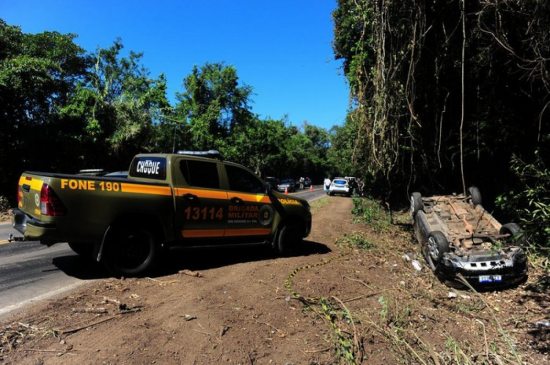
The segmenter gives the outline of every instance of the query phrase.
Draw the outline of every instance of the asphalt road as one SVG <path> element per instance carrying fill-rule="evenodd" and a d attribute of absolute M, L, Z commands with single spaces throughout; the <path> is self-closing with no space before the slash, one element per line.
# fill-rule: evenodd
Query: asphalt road
<path fill-rule="evenodd" d="M 10 223 L 1 223 L 0 228 L 0 318 L 6 317 L 11 312 L 19 310 L 28 304 L 55 296 L 89 281 L 107 277 L 109 276 L 98 264 L 84 260 L 73 252 L 66 243 L 57 244 L 51 247 L 46 247 L 35 241 L 15 242 L 8 243 L 9 234 L 21 235 L 12 228 Z M 314 191 L 306 190 L 291 194 L 312 201 L 325 196 L 321 186 L 315 186 Z"/>

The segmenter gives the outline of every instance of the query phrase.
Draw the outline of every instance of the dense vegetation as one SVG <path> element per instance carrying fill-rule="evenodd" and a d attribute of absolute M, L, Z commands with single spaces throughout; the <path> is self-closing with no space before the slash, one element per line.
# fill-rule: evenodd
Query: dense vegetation
<path fill-rule="evenodd" d="M 166 98 L 166 77 L 151 78 L 147 70 L 141 63 L 141 54 L 132 52 L 123 57 L 123 44 L 119 39 L 109 47 L 87 53 L 74 43 L 75 35 L 52 32 L 25 34 L 18 27 L 9 25 L 0 20 L 0 167 L 0 194 L 13 200 L 18 177 L 23 170 L 31 170 L 74 172 L 84 168 L 126 169 L 133 155 L 139 152 L 170 152 L 183 149 L 192 150 L 219 149 L 226 159 L 242 163 L 262 175 L 315 177 L 319 180 L 329 167 L 327 152 L 329 145 L 329 133 L 324 129 L 305 123 L 299 129 L 285 120 L 263 120 L 252 113 L 250 108 L 252 88 L 241 83 L 234 67 L 220 63 L 211 63 L 195 67 L 183 81 L 183 90 L 176 95 L 175 106 Z"/>
<path fill-rule="evenodd" d="M 173 102 L 166 97 L 166 77 L 151 78 L 138 53 L 123 53 L 123 43 L 117 39 L 111 46 L 88 53 L 74 42 L 76 35 L 51 32 L 28 34 L 0 20 L 0 195 L 14 198 L 17 176 L 25 169 L 74 172 L 82 168 L 124 169 L 136 152 L 169 152 L 184 149 L 219 149 L 227 159 L 245 164 L 261 175 L 307 175 L 319 179 L 327 173 L 364 177 L 371 193 L 394 205 L 406 203 L 409 192 L 420 191 L 425 194 L 460 192 L 470 185 L 480 186 L 486 207 L 498 210 L 499 217 L 522 223 L 538 246 L 549 248 L 550 234 L 550 127 L 550 71 L 550 3 L 542 0 L 419 1 L 361 0 L 339 0 L 333 15 L 335 27 L 334 44 L 335 58 L 340 59 L 351 90 L 350 110 L 343 124 L 328 131 L 307 123 L 297 128 L 285 120 L 261 119 L 250 110 L 252 88 L 240 81 L 235 67 L 216 62 L 194 67 Z"/>
<path fill-rule="evenodd" d="M 411 191 L 420 191 L 425 194 L 461 192 L 471 185 L 479 186 L 484 196 L 484 205 L 493 209 L 497 200 L 500 217 L 521 222 L 529 230 L 530 238 L 546 248 L 550 247 L 550 173 L 548 169 L 550 154 L 550 94 L 550 3 L 542 0 L 491 0 L 469 1 L 461 0 L 439 1 L 340 0 L 334 13 L 335 29 L 334 46 L 336 57 L 343 60 L 345 73 L 351 87 L 352 109 L 342 130 L 353 138 L 345 155 L 351 156 L 350 167 L 355 175 L 369 175 L 373 190 L 388 200 L 403 201 Z"/>

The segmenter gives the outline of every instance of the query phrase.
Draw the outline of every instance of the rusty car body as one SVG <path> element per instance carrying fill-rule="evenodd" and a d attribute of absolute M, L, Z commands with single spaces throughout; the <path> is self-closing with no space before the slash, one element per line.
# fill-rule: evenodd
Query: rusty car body
<path fill-rule="evenodd" d="M 455 282 L 465 280 L 472 285 L 481 286 L 491 286 L 512 285 L 525 279 L 527 272 L 527 257 L 519 244 L 522 234 L 520 227 L 516 223 L 501 224 L 481 205 L 481 192 L 475 187 L 470 187 L 467 194 L 442 195 L 427 197 L 423 197 L 417 191 L 411 195 L 411 210 L 416 238 L 422 246 L 422 253 L 429 267 L 440 276 Z"/>

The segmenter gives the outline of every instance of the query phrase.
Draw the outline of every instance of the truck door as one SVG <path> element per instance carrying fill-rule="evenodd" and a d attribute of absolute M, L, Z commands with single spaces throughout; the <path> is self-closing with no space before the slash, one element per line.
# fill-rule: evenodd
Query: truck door
<path fill-rule="evenodd" d="M 176 161 L 175 174 L 180 174 L 178 185 L 175 189 L 176 211 L 176 226 L 179 231 L 180 237 L 186 241 L 205 240 L 216 238 L 220 238 L 224 236 L 227 217 L 227 192 L 220 189 L 220 174 L 221 164 L 216 162 L 183 158 Z"/>
<path fill-rule="evenodd" d="M 262 181 L 252 173 L 238 166 L 225 164 L 226 175 L 228 184 L 228 216 L 225 237 L 246 237 L 256 241 L 260 239 L 264 239 L 272 233 L 272 229 L 274 216 L 274 211 L 269 197 L 266 193 L 266 189 Z"/>

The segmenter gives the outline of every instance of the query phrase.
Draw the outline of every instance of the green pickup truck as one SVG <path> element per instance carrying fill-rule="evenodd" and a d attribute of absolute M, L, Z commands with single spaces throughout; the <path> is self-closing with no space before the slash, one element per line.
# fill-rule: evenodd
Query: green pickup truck
<path fill-rule="evenodd" d="M 18 208 L 14 210 L 13 225 L 28 240 L 38 240 L 46 246 L 65 241 L 78 254 L 92 257 L 103 264 L 116 275 L 130 276 L 141 275 L 152 268 L 158 260 L 161 252 L 175 246 L 194 246 L 261 243 L 270 245 L 282 255 L 309 235 L 311 227 L 311 215 L 309 205 L 305 200 L 276 192 L 249 170 L 240 165 L 218 159 L 215 152 L 183 151 L 177 154 L 139 154 L 132 160 L 127 177 L 116 175 L 114 177 L 32 172 L 24 172 L 20 178 L 18 188 Z"/>

